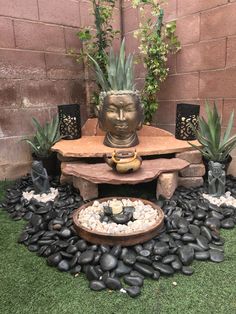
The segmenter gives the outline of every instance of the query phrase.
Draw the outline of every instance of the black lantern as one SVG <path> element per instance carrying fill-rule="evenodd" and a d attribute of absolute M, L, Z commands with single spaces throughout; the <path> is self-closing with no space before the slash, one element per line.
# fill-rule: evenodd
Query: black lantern
<path fill-rule="evenodd" d="M 58 108 L 59 119 L 60 127 L 60 131 L 61 137 L 62 135 L 64 139 L 77 139 L 81 137 L 81 130 L 80 109 L 80 105 L 76 104 L 68 104 L 64 105 L 59 105 Z"/>
<path fill-rule="evenodd" d="M 176 139 L 185 140 L 194 140 L 197 138 L 196 137 L 191 126 L 192 125 L 197 128 L 198 126 L 198 118 L 200 109 L 200 105 L 191 104 L 179 103 L 181 104 L 177 104 L 176 115 L 176 130 L 175 135 Z"/>

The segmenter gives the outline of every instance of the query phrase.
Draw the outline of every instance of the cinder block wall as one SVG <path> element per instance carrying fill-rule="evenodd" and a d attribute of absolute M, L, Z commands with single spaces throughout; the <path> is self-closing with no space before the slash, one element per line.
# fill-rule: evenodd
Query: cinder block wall
<path fill-rule="evenodd" d="M 71 58 L 66 56 L 67 48 L 80 48 L 80 43 L 74 34 L 82 27 L 86 25 L 93 25 L 93 18 L 89 1 L 83 0 L 23 0 L 10 0 L 6 1 L 0 0 L 0 116 L 0 179 L 9 178 L 14 178 L 23 174 L 29 169 L 30 161 L 30 152 L 28 146 L 19 140 L 24 136 L 32 134 L 33 129 L 30 117 L 34 116 L 43 122 L 54 115 L 58 104 L 69 103 L 78 103 L 82 105 L 82 120 L 86 120 L 86 102 L 84 69 Z M 173 132 L 175 128 L 175 113 L 176 103 L 181 102 L 198 103 L 202 106 L 206 97 L 210 100 L 216 99 L 225 125 L 232 110 L 236 107 L 236 0 L 168 0 L 168 4 L 164 7 L 166 21 L 177 19 L 177 30 L 182 46 L 181 52 L 169 59 L 170 74 L 159 94 L 160 106 L 154 118 L 154 124 Z M 122 6 L 124 33 L 126 37 L 127 51 L 138 51 L 138 45 L 133 36 L 133 31 L 138 28 L 140 17 L 135 9 L 131 7 L 130 2 L 123 1 Z M 135 72 L 138 87 L 142 87 L 145 73 L 142 66 L 138 65 Z M 114 22 L 117 29 L 120 23 L 119 1 L 117 1 Z M 230 171 L 236 175 L 236 153 Z M 236 120 L 234 130 L 236 133 Z"/>
<path fill-rule="evenodd" d="M 175 133 L 175 125 L 176 103 L 183 102 L 201 104 L 201 114 L 204 114 L 204 103 L 207 98 L 210 102 L 217 101 L 219 111 L 222 115 L 223 119 L 223 125 L 225 126 L 233 109 L 236 111 L 236 0 L 168 0 L 168 4 L 164 5 L 165 15 L 165 20 L 170 21 L 174 19 L 177 21 L 177 32 L 183 49 L 176 56 L 170 56 L 169 62 L 170 74 L 167 80 L 162 86 L 161 91 L 158 95 L 160 105 L 158 110 L 153 119 L 153 123 L 160 127 Z M 141 18 L 137 10 L 132 8 L 130 2 L 123 1 L 124 31 L 127 41 L 128 47 L 128 51 L 138 53 L 138 44 L 137 40 L 133 38 L 133 31 L 137 29 Z M 136 69 L 137 85 L 141 88 L 143 85 L 143 80 L 145 72 L 142 66 L 138 65 Z M 236 149 L 232 154 L 234 158 L 230 168 L 230 172 L 236 175 Z M 236 133 L 236 119 L 235 117 L 234 128 L 234 133 Z"/>
<path fill-rule="evenodd" d="M 34 116 L 42 122 L 52 117 L 57 111 L 57 104 L 77 103 L 81 104 L 82 119 L 85 119 L 86 111 L 83 66 L 76 64 L 74 60 L 66 55 L 67 48 L 80 48 L 80 43 L 75 34 L 79 28 L 91 22 L 88 18 L 88 5 L 87 1 L 65 0 L 9 0 L 5 1 L 0 0 L 0 25 L 1 29 L 0 36 L 0 179 L 19 177 L 29 169 L 31 155 L 27 144 L 19 142 L 23 135 L 30 135 L 34 131 L 30 117 Z"/>

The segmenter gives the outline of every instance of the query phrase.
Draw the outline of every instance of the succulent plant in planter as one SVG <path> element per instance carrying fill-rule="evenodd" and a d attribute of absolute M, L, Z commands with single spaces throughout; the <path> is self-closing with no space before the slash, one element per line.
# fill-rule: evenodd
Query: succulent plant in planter
<path fill-rule="evenodd" d="M 236 134 L 231 137 L 231 133 L 234 121 L 234 112 L 231 113 L 228 124 L 224 133 L 222 137 L 222 120 L 219 114 L 215 102 L 212 110 L 209 105 L 206 101 L 206 110 L 207 118 L 205 121 L 204 117 L 199 117 L 198 120 L 199 124 L 198 129 L 192 125 L 192 127 L 196 135 L 197 140 L 202 144 L 202 147 L 198 147 L 191 143 L 188 143 L 201 152 L 206 163 L 210 161 L 226 164 L 232 160 L 230 153 L 236 146 Z"/>
<path fill-rule="evenodd" d="M 55 153 L 51 151 L 51 147 L 61 138 L 59 130 L 59 119 L 57 114 L 50 122 L 46 122 L 45 126 L 41 126 L 39 122 L 38 122 L 36 118 L 32 118 L 33 124 L 36 130 L 35 135 L 31 138 L 23 138 L 30 146 L 32 151 L 32 155 L 35 160 L 42 160 L 44 168 L 46 168 L 48 175 L 54 175 L 58 173 L 58 167 L 59 167 L 57 158 Z"/>
<path fill-rule="evenodd" d="M 141 129 L 144 118 L 143 109 L 139 92 L 135 90 L 133 75 L 133 55 L 129 54 L 127 59 L 125 55 L 125 42 L 123 39 L 120 49 L 119 55 L 116 56 L 112 48 L 107 56 L 107 63 L 105 72 L 91 56 L 88 56 L 94 65 L 96 76 L 99 83 L 103 90 L 100 94 L 98 110 L 98 118 L 100 126 L 106 133 L 104 144 L 111 147 L 116 147 L 120 148 L 125 147 L 131 147 L 138 144 L 138 138 L 135 130 Z"/>

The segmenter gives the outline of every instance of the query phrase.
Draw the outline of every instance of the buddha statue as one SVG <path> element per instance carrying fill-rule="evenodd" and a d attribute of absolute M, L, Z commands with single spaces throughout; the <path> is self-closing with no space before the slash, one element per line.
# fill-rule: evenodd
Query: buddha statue
<path fill-rule="evenodd" d="M 40 194 L 49 192 L 50 188 L 49 180 L 48 177 L 46 169 L 43 166 L 42 162 L 40 161 L 33 161 L 32 164 L 31 177 L 33 182 L 34 188 L 36 194 Z"/>
<path fill-rule="evenodd" d="M 99 124 L 100 128 L 106 132 L 104 140 L 104 145 L 111 147 L 118 148 L 124 148 L 136 146 L 139 142 L 138 137 L 136 131 L 141 129 L 144 118 L 143 109 L 140 98 L 138 92 L 134 91 L 126 91 L 123 90 L 119 91 L 115 91 L 101 92 L 100 97 L 100 104 L 98 110 L 98 114 Z"/>
<path fill-rule="evenodd" d="M 215 197 L 219 197 L 225 193 L 226 175 L 225 171 L 224 170 L 224 165 L 218 162 L 209 161 L 208 182 L 208 190 L 209 194 Z"/>

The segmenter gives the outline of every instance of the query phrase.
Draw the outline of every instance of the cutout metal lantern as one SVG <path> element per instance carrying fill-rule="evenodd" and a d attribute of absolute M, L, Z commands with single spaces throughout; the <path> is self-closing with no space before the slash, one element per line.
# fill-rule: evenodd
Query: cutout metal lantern
<path fill-rule="evenodd" d="M 176 139 L 185 140 L 194 140 L 197 138 L 196 137 L 191 127 L 191 124 L 197 128 L 198 126 L 198 118 L 200 109 L 200 105 L 191 104 L 179 103 L 181 104 L 177 104 L 176 115 L 176 128 L 175 135 Z"/>
<path fill-rule="evenodd" d="M 80 109 L 80 105 L 76 104 L 68 104 L 64 105 L 59 105 L 58 108 L 59 119 L 60 127 L 60 131 L 61 137 L 62 135 L 64 139 L 77 139 L 81 137 L 81 128 Z"/>

